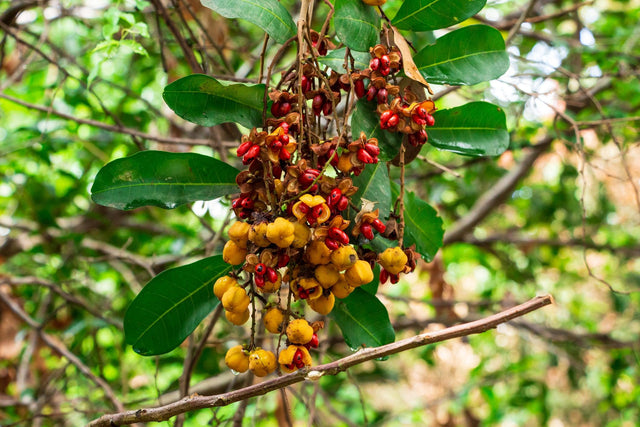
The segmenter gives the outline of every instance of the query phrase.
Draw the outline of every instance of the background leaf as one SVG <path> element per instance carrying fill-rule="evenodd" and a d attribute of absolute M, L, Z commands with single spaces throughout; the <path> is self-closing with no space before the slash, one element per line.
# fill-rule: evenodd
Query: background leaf
<path fill-rule="evenodd" d="M 436 111 L 433 115 L 435 119 L 435 125 L 427 129 L 430 144 L 441 149 L 461 154 L 473 156 L 492 156 L 499 155 L 509 147 L 509 135 L 507 131 L 505 114 L 501 108 L 493 104 L 485 102 L 472 102 L 455 108 Z"/>
<path fill-rule="evenodd" d="M 146 356 L 162 354 L 171 351 L 183 342 L 209 313 L 218 305 L 219 301 L 213 293 L 213 284 L 217 279 L 231 270 L 232 266 L 224 262 L 220 254 L 194 263 L 166 270 L 155 277 L 145 286 L 130 305 L 125 315 L 124 322 L 125 341 L 132 346 L 135 352 Z"/>
<path fill-rule="evenodd" d="M 362 199 L 377 202 L 375 207 L 380 209 L 379 217 L 383 219 L 388 218 L 392 201 L 391 198 L 391 190 L 389 186 L 389 177 L 386 163 L 382 162 L 367 165 L 359 176 L 353 178 L 354 185 L 358 187 L 358 191 L 352 196 L 351 200 L 354 205 L 360 208 Z"/>
<path fill-rule="evenodd" d="M 193 153 L 173 153 L 158 151 L 143 151 L 128 157 L 115 160 L 107 164 L 98 172 L 91 190 L 93 201 L 102 205 L 127 210 L 148 205 L 171 209 L 185 203 L 200 200 L 211 200 L 237 191 L 235 178 L 239 171 L 233 167 L 212 157 Z"/>
<path fill-rule="evenodd" d="M 485 25 L 474 25 L 461 28 L 449 33 L 438 39 L 434 45 L 427 46 L 414 56 L 414 60 L 422 76 L 431 83 L 457 85 L 472 85 L 477 83 L 494 79 L 505 73 L 509 67 L 509 59 L 502 36 L 498 30 Z"/>
<path fill-rule="evenodd" d="M 393 342 L 395 338 L 395 333 L 389 319 L 388 313 L 384 305 L 373 295 L 363 289 L 357 288 L 345 299 L 337 299 L 333 310 L 330 315 L 336 322 L 341 330 L 347 345 L 354 350 L 363 347 L 376 347 Z"/>
<path fill-rule="evenodd" d="M 404 203 L 405 207 L 404 214 L 405 225 L 404 236 L 404 246 L 409 247 L 414 244 L 416 245 L 416 251 L 421 254 L 425 261 L 430 262 L 442 246 L 444 232 L 442 219 L 438 215 L 436 210 L 427 203 L 419 198 L 412 192 L 405 192 Z M 393 198 L 397 197 L 399 193 L 399 185 L 392 182 Z"/>
<path fill-rule="evenodd" d="M 221 123 L 234 122 L 250 128 L 262 125 L 263 98 L 266 88 L 264 84 L 251 85 L 247 84 L 222 82 L 203 74 L 194 74 L 175 81 L 164 88 L 163 97 L 168 106 L 179 116 L 184 119 L 202 126 L 214 126 Z"/>
<path fill-rule="evenodd" d="M 486 0 L 405 0 L 392 21 L 392 24 L 399 29 L 417 31 L 425 31 L 434 30 L 447 27 L 463 21 L 477 13 L 484 7 Z"/>
<path fill-rule="evenodd" d="M 402 134 L 398 132 L 389 132 L 381 129 L 379 118 L 375 111 L 377 104 L 374 102 L 369 102 L 363 98 L 358 101 L 352 115 L 351 120 L 352 134 L 354 138 L 359 138 L 360 132 L 364 132 L 368 138 L 377 138 L 380 150 L 379 159 L 385 161 L 390 160 L 396 156 L 399 151 L 402 140 Z"/>
<path fill-rule="evenodd" d="M 272 38 L 278 42 L 283 43 L 297 34 L 296 26 L 289 12 L 276 0 L 201 0 L 202 5 L 211 9 L 223 16 L 227 18 L 240 18 L 249 21 L 263 29 Z"/>
<path fill-rule="evenodd" d="M 327 55 L 318 57 L 318 62 L 329 67 L 335 71 L 341 73 L 345 72 L 344 66 L 345 60 L 346 48 L 341 48 L 330 51 Z M 351 50 L 350 54 L 354 59 L 354 69 L 363 70 L 368 68 L 371 57 L 369 53 L 355 51 Z M 350 62 L 348 66 L 351 66 Z"/>
<path fill-rule="evenodd" d="M 379 42 L 380 21 L 380 17 L 374 8 L 367 5 L 360 0 L 336 0 L 335 7 L 334 24 L 338 38 L 347 46 L 355 51 L 368 52 L 370 48 Z"/>

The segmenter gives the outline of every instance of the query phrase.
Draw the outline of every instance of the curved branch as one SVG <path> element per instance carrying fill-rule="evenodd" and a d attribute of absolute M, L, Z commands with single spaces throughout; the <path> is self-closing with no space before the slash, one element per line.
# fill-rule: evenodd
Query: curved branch
<path fill-rule="evenodd" d="M 414 348 L 459 337 L 480 333 L 494 328 L 498 325 L 522 316 L 552 303 L 552 299 L 550 295 L 536 297 L 527 302 L 490 316 L 483 319 L 458 325 L 438 331 L 421 334 L 393 343 L 379 347 L 362 349 L 351 355 L 327 364 L 316 366 L 256 384 L 237 390 L 212 396 L 191 396 L 170 404 L 153 408 L 132 410 L 115 414 L 105 415 L 91 422 L 90 427 L 105 427 L 126 425 L 138 422 L 163 421 L 179 414 L 195 410 L 228 405 L 235 402 L 261 395 L 307 380 L 316 380 L 325 375 L 335 375 L 363 362 L 398 353 Z"/>

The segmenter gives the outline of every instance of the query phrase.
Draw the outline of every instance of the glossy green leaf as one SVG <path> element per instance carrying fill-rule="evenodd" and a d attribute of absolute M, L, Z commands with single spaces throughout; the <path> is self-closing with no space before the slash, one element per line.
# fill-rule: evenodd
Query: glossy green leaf
<path fill-rule="evenodd" d="M 266 89 L 264 84 L 256 84 L 252 85 L 237 83 L 221 82 L 212 77 L 201 74 L 194 74 L 177 80 L 165 87 L 163 97 L 168 106 L 179 116 L 184 119 L 202 126 L 214 126 L 221 123 L 232 122 L 238 123 L 248 128 L 262 125 L 263 97 Z"/>
<path fill-rule="evenodd" d="M 377 104 L 374 102 L 369 102 L 363 98 L 358 101 L 352 115 L 351 121 L 352 133 L 355 138 L 359 138 L 360 132 L 364 132 L 368 138 L 377 138 L 380 150 L 379 159 L 385 161 L 391 160 L 398 154 L 402 140 L 402 134 L 398 132 L 391 132 L 381 129 L 379 118 L 375 111 Z"/>
<path fill-rule="evenodd" d="M 336 0 L 335 7 L 334 24 L 338 38 L 347 46 L 353 50 L 363 52 L 368 52 L 370 47 L 378 43 L 381 23 L 380 18 L 375 8 L 368 6 L 360 0 Z"/>
<path fill-rule="evenodd" d="M 318 62 L 329 67 L 333 70 L 339 73 L 344 73 L 345 71 L 344 64 L 345 66 L 345 60 L 346 48 L 341 48 L 330 51 L 326 56 L 318 57 Z M 371 56 L 367 53 L 355 51 L 351 50 L 350 53 L 353 58 L 353 69 L 362 70 L 368 68 Z M 351 63 L 349 59 L 349 67 L 351 67 Z"/>
<path fill-rule="evenodd" d="M 427 46 L 416 54 L 413 58 L 421 74 L 429 83 L 457 85 L 472 85 L 477 83 L 494 79 L 505 73 L 509 67 L 509 58 L 505 48 L 505 43 L 499 31 L 486 25 L 474 25 L 458 29 L 439 38 L 434 45 Z"/>
<path fill-rule="evenodd" d="M 353 183 L 359 190 L 352 196 L 351 202 L 360 209 L 363 199 L 375 203 L 375 208 L 379 209 L 379 217 L 383 219 L 388 218 L 392 201 L 391 198 L 391 190 L 389 186 L 389 177 L 386 163 L 382 162 L 377 162 L 379 163 L 366 165 L 363 171 L 360 175 L 353 178 Z"/>
<path fill-rule="evenodd" d="M 435 119 L 435 125 L 427 130 L 430 144 L 441 149 L 471 156 L 492 156 L 499 155 L 509 147 L 509 136 L 506 126 L 506 118 L 502 109 L 494 104 L 483 102 L 472 102 L 455 108 L 436 111 L 433 115 Z"/>
<path fill-rule="evenodd" d="M 204 259 L 194 263 L 167 270 L 154 277 L 142 290 L 133 301 L 125 314 L 124 323 L 125 341 L 132 346 L 134 351 L 145 356 L 162 354 L 171 351 L 182 343 L 200 323 L 219 303 L 213 292 L 213 284 L 220 277 L 228 273 L 233 267 L 223 261 L 222 256 L 218 255 Z"/>
<path fill-rule="evenodd" d="M 444 232 L 442 219 L 437 215 L 437 211 L 427 203 L 418 197 L 412 192 L 405 192 L 404 201 L 404 219 L 405 223 L 403 247 L 409 247 L 415 244 L 417 252 L 421 254 L 422 258 L 427 262 L 431 261 L 443 244 L 443 238 Z M 399 185 L 392 182 L 393 197 L 397 197 L 399 193 Z"/>
<path fill-rule="evenodd" d="M 472 16 L 482 9 L 486 3 L 486 0 L 405 0 L 392 21 L 392 24 L 399 29 L 417 31 L 425 31 L 434 30 L 447 27 L 463 21 Z"/>
<path fill-rule="evenodd" d="M 283 43 L 297 34 L 296 26 L 290 14 L 285 7 L 280 4 L 277 0 L 201 0 L 202 5 L 211 9 L 223 16 L 227 18 L 238 18 L 246 20 L 260 27 L 272 38 L 278 42 Z"/>
<path fill-rule="evenodd" d="M 185 203 L 200 200 L 210 200 L 238 191 L 235 178 L 239 171 L 233 167 L 212 157 L 193 153 L 173 153 L 158 151 L 143 151 L 131 156 L 115 160 L 107 164 L 98 172 L 91 190 L 93 201 L 102 205 L 127 210 L 148 205 L 171 209 Z"/>
<path fill-rule="evenodd" d="M 358 287 L 345 299 L 337 299 L 334 307 L 330 315 L 336 322 L 340 328 L 348 346 L 355 350 L 361 347 L 377 347 L 394 342 L 395 338 L 395 333 L 389 319 L 388 313 L 384 305 L 372 294 Z"/>

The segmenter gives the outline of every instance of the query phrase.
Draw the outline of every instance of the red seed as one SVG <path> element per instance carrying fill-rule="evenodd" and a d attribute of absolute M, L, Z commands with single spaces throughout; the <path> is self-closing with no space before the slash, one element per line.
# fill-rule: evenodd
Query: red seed
<path fill-rule="evenodd" d="M 248 209 L 252 209 L 254 206 L 254 201 L 251 199 L 247 197 L 243 199 L 241 203 L 242 208 Z"/>
<path fill-rule="evenodd" d="M 254 144 L 250 141 L 247 141 L 243 143 L 237 148 L 237 156 L 240 157 L 247 153 L 247 152 L 253 145 Z"/>
<path fill-rule="evenodd" d="M 385 54 L 386 55 L 382 55 L 380 59 L 380 64 L 381 68 L 389 68 L 390 64 L 390 60 L 389 56 Z"/>
<path fill-rule="evenodd" d="M 381 62 L 379 58 L 372 58 L 370 61 L 369 68 L 374 71 L 378 70 L 380 68 Z"/>
<path fill-rule="evenodd" d="M 399 121 L 399 118 L 397 114 L 393 114 L 389 119 L 387 122 L 387 126 L 389 127 L 393 127 L 397 125 Z"/>
<path fill-rule="evenodd" d="M 250 160 L 258 156 L 260 152 L 260 146 L 258 145 L 252 145 L 243 157 L 243 161 L 246 159 Z"/>
<path fill-rule="evenodd" d="M 333 106 L 331 102 L 328 101 L 324 103 L 322 111 L 325 116 L 329 116 L 333 111 Z"/>
<path fill-rule="evenodd" d="M 299 210 L 304 214 L 305 214 L 309 213 L 310 209 L 309 206 L 304 203 L 301 203 L 299 206 Z"/>
<path fill-rule="evenodd" d="M 237 198 L 232 200 L 232 207 L 233 209 L 237 209 L 241 207 L 241 205 L 243 198 L 241 197 Z"/>
<path fill-rule="evenodd" d="M 314 213 L 315 218 L 322 216 L 323 212 L 324 209 L 322 204 L 320 205 L 318 205 L 313 208 L 312 209 L 313 215 Z"/>
<path fill-rule="evenodd" d="M 331 250 L 335 250 L 339 248 L 339 243 L 334 240 L 330 238 L 326 238 L 324 244 Z"/>
<path fill-rule="evenodd" d="M 363 80 L 356 80 L 354 83 L 354 87 L 355 93 L 358 98 L 362 98 L 366 94 L 364 82 Z"/>
<path fill-rule="evenodd" d="M 279 152 L 282 149 L 283 145 L 279 140 L 274 140 L 270 146 L 270 149 L 275 152 Z"/>
<path fill-rule="evenodd" d="M 260 276 L 264 275 L 267 271 L 267 267 L 264 263 L 260 263 L 256 265 L 254 269 L 256 274 Z"/>
<path fill-rule="evenodd" d="M 364 147 L 364 148 L 371 156 L 376 157 L 378 156 L 380 152 L 380 148 L 378 146 L 371 143 L 366 143 Z"/>
<path fill-rule="evenodd" d="M 284 116 L 288 114 L 290 112 L 291 108 L 291 104 L 288 102 L 282 102 L 280 106 L 280 116 Z"/>
<path fill-rule="evenodd" d="M 317 108 L 318 110 L 322 109 L 322 107 L 325 101 L 325 97 L 323 95 L 319 94 L 317 95 L 315 95 L 312 101 L 312 107 L 314 110 L 314 112 Z"/>
<path fill-rule="evenodd" d="M 427 120 L 421 117 L 417 114 L 413 114 L 412 116 L 412 120 L 417 124 L 421 126 L 424 126 L 427 122 Z"/>
<path fill-rule="evenodd" d="M 380 271 L 379 282 L 382 284 L 386 283 L 388 279 L 389 275 L 389 273 L 384 269 L 383 269 Z"/>
<path fill-rule="evenodd" d="M 366 97 L 367 101 L 372 101 L 377 95 L 378 89 L 373 86 L 370 86 L 366 93 Z"/>
<path fill-rule="evenodd" d="M 384 232 L 386 229 L 386 225 L 379 219 L 374 219 L 371 224 L 374 229 L 380 233 L 384 233 Z"/>
<path fill-rule="evenodd" d="M 357 152 L 357 159 L 363 163 L 367 164 L 374 163 L 373 157 L 364 149 L 360 148 Z"/>
<path fill-rule="evenodd" d="M 312 348 L 318 348 L 319 344 L 319 339 L 316 333 L 314 333 L 311 340 L 306 344 L 304 345 Z"/>
<path fill-rule="evenodd" d="M 285 134 L 289 132 L 289 129 L 290 125 L 286 122 L 282 122 L 279 126 L 284 129 Z"/>
<path fill-rule="evenodd" d="M 348 198 L 345 196 L 343 196 L 337 204 L 337 206 L 336 206 L 339 211 L 345 210 L 348 206 L 349 202 Z"/>
<path fill-rule="evenodd" d="M 424 119 L 426 119 L 426 118 L 428 114 L 427 110 L 425 108 L 418 106 L 415 110 L 414 114 L 416 114 L 420 117 Z"/>
<path fill-rule="evenodd" d="M 274 102 L 271 107 L 271 112 L 274 117 L 281 117 L 285 114 L 281 114 L 281 104 L 278 100 L 278 102 Z"/>
<path fill-rule="evenodd" d="M 434 117 L 430 114 L 428 114 L 426 118 L 426 122 L 427 126 L 434 126 L 435 122 L 435 121 Z"/>
<path fill-rule="evenodd" d="M 395 115 L 397 119 L 397 117 L 393 111 L 391 110 L 386 110 L 381 114 L 380 121 L 380 125 L 382 129 L 386 129 L 387 128 L 392 126 L 388 124 L 390 123 L 389 122 Z"/>
<path fill-rule="evenodd" d="M 278 280 L 278 275 L 276 271 L 273 268 L 269 267 L 266 271 L 266 278 L 268 282 L 272 283 L 276 283 Z"/>
<path fill-rule="evenodd" d="M 256 284 L 259 288 L 263 288 L 265 285 L 265 277 L 262 275 L 255 275 L 254 278 Z"/>
<path fill-rule="evenodd" d="M 369 224 L 362 224 L 360 228 L 361 232 L 364 236 L 365 238 L 369 240 L 373 240 L 374 238 L 374 236 L 371 225 Z"/>
<path fill-rule="evenodd" d="M 279 141 L 283 144 L 285 144 L 285 145 L 289 143 L 290 139 L 289 135 L 285 134 L 279 137 Z"/>
<path fill-rule="evenodd" d="M 377 100 L 378 104 L 385 104 L 388 100 L 388 91 L 384 88 L 382 88 L 378 90 L 377 95 Z"/>
<path fill-rule="evenodd" d="M 246 219 L 250 217 L 251 211 L 249 210 L 242 210 L 238 215 L 239 218 L 242 219 Z"/>
<path fill-rule="evenodd" d="M 278 268 L 282 268 L 286 266 L 289 263 L 290 259 L 289 255 L 285 254 L 281 254 L 278 260 L 278 265 L 277 263 Z"/>
<path fill-rule="evenodd" d="M 307 92 L 311 89 L 311 81 L 308 77 L 303 75 L 301 78 L 301 85 L 303 94 Z"/>
<path fill-rule="evenodd" d="M 284 146 L 280 151 L 279 156 L 280 159 L 283 160 L 287 161 L 288 160 L 291 158 L 291 153 L 288 152 Z"/>
<path fill-rule="evenodd" d="M 317 177 L 317 176 L 307 172 L 304 172 L 298 179 L 299 183 L 305 188 L 310 186 Z"/>
<path fill-rule="evenodd" d="M 394 284 L 398 283 L 399 279 L 399 275 L 397 274 L 389 274 L 389 277 L 392 284 Z"/>
<path fill-rule="evenodd" d="M 340 200 L 342 196 L 342 191 L 338 188 L 334 188 L 331 192 L 327 198 L 327 204 L 330 206 L 335 206 Z"/>
<path fill-rule="evenodd" d="M 380 67 L 380 68 L 379 72 L 383 75 L 381 76 L 386 76 L 390 74 L 390 69 L 389 67 L 385 68 Z"/>

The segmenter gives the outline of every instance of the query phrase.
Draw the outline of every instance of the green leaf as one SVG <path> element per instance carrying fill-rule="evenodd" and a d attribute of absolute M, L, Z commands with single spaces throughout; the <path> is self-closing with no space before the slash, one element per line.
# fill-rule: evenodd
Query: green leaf
<path fill-rule="evenodd" d="M 336 322 L 340 328 L 348 346 L 355 350 L 361 347 L 378 347 L 393 342 L 395 338 L 395 333 L 389 319 L 388 313 L 384 305 L 373 295 L 363 289 L 357 288 L 345 299 L 338 299 L 330 315 Z"/>
<path fill-rule="evenodd" d="M 327 55 L 318 57 L 318 62 L 326 66 L 339 73 L 344 73 L 345 71 L 344 65 L 345 63 L 346 48 L 341 48 L 330 51 Z M 362 52 L 352 51 L 350 53 L 354 60 L 354 69 L 363 70 L 369 67 L 370 54 Z M 348 66 L 351 67 L 350 59 Z"/>
<path fill-rule="evenodd" d="M 505 43 L 499 31 L 486 25 L 472 25 L 453 31 L 438 39 L 434 45 L 427 46 L 416 54 L 413 58 L 421 74 L 429 83 L 457 85 L 472 85 L 477 83 L 494 79 L 505 73 L 509 67 L 509 58 L 505 48 Z"/>
<path fill-rule="evenodd" d="M 125 314 L 124 322 L 125 342 L 133 346 L 135 352 L 145 356 L 162 354 L 171 351 L 182 343 L 208 314 L 216 307 L 219 301 L 213 293 L 213 284 L 220 277 L 228 273 L 233 267 L 223 261 L 222 256 L 218 255 L 204 259 L 194 263 L 167 270 L 154 277 L 142 290 L 133 301 Z"/>
<path fill-rule="evenodd" d="M 427 203 L 419 198 L 412 192 L 405 192 L 404 201 L 404 217 L 405 225 L 403 247 L 409 247 L 414 244 L 416 245 L 416 250 L 422 257 L 425 261 L 430 262 L 442 246 L 444 232 L 442 219 L 437 216 L 437 211 Z M 392 190 L 394 199 L 399 195 L 399 185 L 392 181 Z"/>
<path fill-rule="evenodd" d="M 379 217 L 383 219 L 388 218 L 392 201 L 391 198 L 391 190 L 389 186 L 389 177 L 386 163 L 382 162 L 377 162 L 379 163 L 366 165 L 362 173 L 358 176 L 353 178 L 353 183 L 359 190 L 352 196 L 351 200 L 354 205 L 360 208 L 362 199 L 378 203 L 374 206 L 380 210 Z"/>
<path fill-rule="evenodd" d="M 427 129 L 430 144 L 441 149 L 461 154 L 473 156 L 492 156 L 499 155 L 507 149 L 509 144 L 509 135 L 507 131 L 505 114 L 501 108 L 493 104 L 485 102 L 472 102 L 455 108 L 436 111 L 433 115 L 435 119 L 435 125 Z"/>
<path fill-rule="evenodd" d="M 98 173 L 91 189 L 92 201 L 102 205 L 127 210 L 148 205 L 171 209 L 185 203 L 200 200 L 210 200 L 238 191 L 235 178 L 239 171 L 233 167 L 212 157 L 191 153 L 173 153 L 158 151 L 143 151 L 131 156 L 115 160 L 104 166 Z"/>
<path fill-rule="evenodd" d="M 363 52 L 369 52 L 369 48 L 378 43 L 381 23 L 380 18 L 375 8 L 367 5 L 360 0 L 336 0 L 335 5 L 334 25 L 336 30 L 337 37 L 347 46 L 353 50 Z"/>
<path fill-rule="evenodd" d="M 247 84 L 222 82 L 203 74 L 195 74 L 177 80 L 165 87 L 163 94 L 163 98 L 169 107 L 179 116 L 184 119 L 202 126 L 214 126 L 221 123 L 232 122 L 238 123 L 248 128 L 256 127 L 262 125 L 263 98 L 266 88 L 264 84 L 251 85 Z"/>
<path fill-rule="evenodd" d="M 358 101 L 352 115 L 351 122 L 352 134 L 355 138 L 359 138 L 360 132 L 364 132 L 368 138 L 377 138 L 380 150 L 379 159 L 385 161 L 393 159 L 399 151 L 402 140 L 402 134 L 398 132 L 390 132 L 380 128 L 379 117 L 375 111 L 377 104 L 370 102 L 363 98 Z"/>
<path fill-rule="evenodd" d="M 202 5 L 211 9 L 223 16 L 227 18 L 240 18 L 248 21 L 258 26 L 266 32 L 272 38 L 280 43 L 284 43 L 290 38 L 296 35 L 297 31 L 296 26 L 290 14 L 285 7 L 280 4 L 277 0 L 201 0 Z"/>
<path fill-rule="evenodd" d="M 477 13 L 484 7 L 486 0 L 405 0 L 392 21 L 392 24 L 399 29 L 417 31 L 425 31 L 434 30 L 447 27 L 463 21 Z"/>

